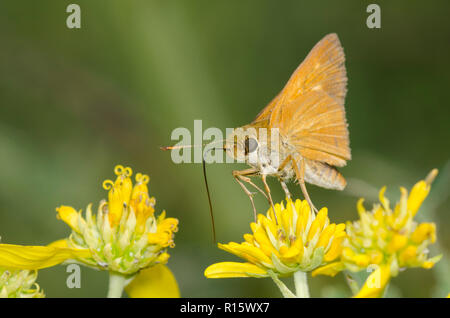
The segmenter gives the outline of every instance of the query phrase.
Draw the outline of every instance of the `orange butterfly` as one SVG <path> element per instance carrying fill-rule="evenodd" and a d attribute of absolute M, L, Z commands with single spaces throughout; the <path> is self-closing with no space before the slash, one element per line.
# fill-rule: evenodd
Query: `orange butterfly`
<path fill-rule="evenodd" d="M 229 156 L 249 164 L 251 168 L 240 171 L 233 171 L 233 176 L 250 198 L 256 218 L 256 211 L 253 199 L 253 193 L 248 190 L 244 182 L 252 186 L 265 196 L 273 208 L 273 201 L 266 180 L 266 176 L 274 176 L 278 178 L 288 198 L 292 197 L 285 183 L 290 180 L 298 181 L 305 198 L 313 209 L 317 211 L 312 203 L 305 186 L 305 182 L 329 189 L 343 190 L 347 183 L 335 167 L 343 167 L 351 157 L 348 132 L 344 106 L 347 82 L 344 51 L 336 34 L 329 34 L 316 44 L 306 58 L 295 71 L 281 92 L 260 112 L 252 123 L 234 130 L 227 138 L 224 148 Z M 265 192 L 251 181 L 250 176 L 262 176 Z M 265 131 L 269 132 L 265 136 L 260 135 Z M 274 146 L 274 139 L 279 143 Z"/>

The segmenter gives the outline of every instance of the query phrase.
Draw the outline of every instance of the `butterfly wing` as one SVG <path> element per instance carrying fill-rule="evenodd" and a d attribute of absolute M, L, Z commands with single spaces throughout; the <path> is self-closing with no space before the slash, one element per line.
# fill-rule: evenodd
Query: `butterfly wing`
<path fill-rule="evenodd" d="M 271 118 L 271 122 L 276 120 L 277 111 L 286 104 L 294 100 L 299 96 L 313 90 L 322 90 L 337 101 L 340 104 L 344 105 L 347 81 L 345 66 L 345 56 L 342 47 L 336 34 L 329 34 L 316 44 L 305 59 L 294 72 L 289 80 L 281 92 L 258 114 L 254 121 L 255 122 Z"/>
<path fill-rule="evenodd" d="M 349 145 L 349 134 L 348 132 L 344 106 L 321 90 L 309 92 L 301 95 L 294 100 L 283 106 L 279 112 L 279 121 L 275 127 L 279 128 L 282 135 L 287 139 L 287 143 L 295 148 L 295 150 L 305 158 L 326 163 L 333 166 L 344 166 L 347 160 L 351 160 L 351 153 Z"/>

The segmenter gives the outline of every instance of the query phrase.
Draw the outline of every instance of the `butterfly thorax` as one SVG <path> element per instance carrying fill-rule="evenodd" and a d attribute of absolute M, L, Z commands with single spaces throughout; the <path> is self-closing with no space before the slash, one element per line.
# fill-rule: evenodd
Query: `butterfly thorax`
<path fill-rule="evenodd" d="M 280 152 L 267 150 L 266 148 L 262 147 L 259 151 L 257 161 L 255 162 L 248 161 L 247 163 L 258 170 L 260 174 L 265 175 L 271 176 L 275 176 L 285 181 L 291 179 L 295 176 L 294 170 L 290 161 L 288 161 L 283 165 L 282 165 L 287 156 L 286 152 Z"/>

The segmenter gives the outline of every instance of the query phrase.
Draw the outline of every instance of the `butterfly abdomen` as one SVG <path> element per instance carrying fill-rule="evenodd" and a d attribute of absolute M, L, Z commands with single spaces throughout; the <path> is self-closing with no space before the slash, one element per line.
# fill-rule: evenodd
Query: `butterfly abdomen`
<path fill-rule="evenodd" d="M 312 184 L 328 189 L 343 190 L 346 185 L 346 181 L 344 177 L 339 173 L 337 169 L 325 163 L 305 159 L 305 181 Z"/>

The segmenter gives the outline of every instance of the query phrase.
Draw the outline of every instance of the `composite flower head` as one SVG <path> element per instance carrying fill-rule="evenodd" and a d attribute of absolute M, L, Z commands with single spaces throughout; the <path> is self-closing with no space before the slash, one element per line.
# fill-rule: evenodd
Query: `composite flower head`
<path fill-rule="evenodd" d="M 274 275 L 281 276 L 287 276 L 298 271 L 307 272 L 333 261 L 340 255 L 342 242 L 345 237 L 345 224 L 334 224 L 329 221 L 327 208 L 323 208 L 316 215 L 310 208 L 306 200 L 298 200 L 294 202 L 288 199 L 285 206 L 283 202 L 275 205 L 276 219 L 271 208 L 266 215 L 259 214 L 256 223 L 251 223 L 252 234 L 244 234 L 245 243 L 240 243 L 231 242 L 227 244 L 219 244 L 219 248 L 245 259 L 246 263 L 228 262 L 215 263 L 205 270 L 205 276 L 209 278 L 248 277 L 265 277 Z"/>
<path fill-rule="evenodd" d="M 370 268 L 375 270 L 358 295 L 364 297 L 379 296 L 391 277 L 397 276 L 400 269 L 415 267 L 430 268 L 439 260 L 440 256 L 429 258 L 429 245 L 436 241 L 436 227 L 434 223 L 418 223 L 414 218 L 422 203 L 429 193 L 431 183 L 438 171 L 434 169 L 426 179 L 415 184 L 410 193 L 402 186 L 400 200 L 392 210 L 389 201 L 384 195 L 386 188 L 382 188 L 379 194 L 380 203 L 373 206 L 372 210 L 368 211 L 363 207 L 363 199 L 359 200 L 357 205 L 359 220 L 347 223 L 347 231 L 348 237 L 345 241 L 340 260 L 315 271 L 312 275 L 324 274 L 333 276 L 341 270 L 347 270 L 355 272 Z M 379 283 L 372 288 L 368 285 L 377 275 Z"/>
<path fill-rule="evenodd" d="M 155 198 L 149 196 L 148 189 L 149 176 L 138 173 L 135 177 L 135 185 L 132 181 L 132 171 L 130 167 L 115 166 L 116 181 L 106 180 L 103 183 L 104 190 L 108 190 L 108 200 L 101 200 L 96 214 L 92 213 L 91 204 L 87 207 L 85 217 L 70 206 L 61 206 L 57 208 L 58 216 L 72 228 L 72 233 L 69 238 L 61 243 L 76 248 L 89 249 L 92 254 L 88 257 L 78 260 L 90 266 L 126 275 L 135 273 L 144 268 L 158 264 L 166 264 L 169 257 L 167 249 L 174 246 L 174 234 L 178 229 L 178 220 L 174 218 L 166 218 L 164 210 L 159 216 L 155 216 Z"/>
<path fill-rule="evenodd" d="M 40 298 L 44 297 L 44 294 L 40 288 L 35 282 L 37 277 L 37 271 L 20 270 L 16 270 L 4 269 L 0 268 L 0 298 Z"/>

